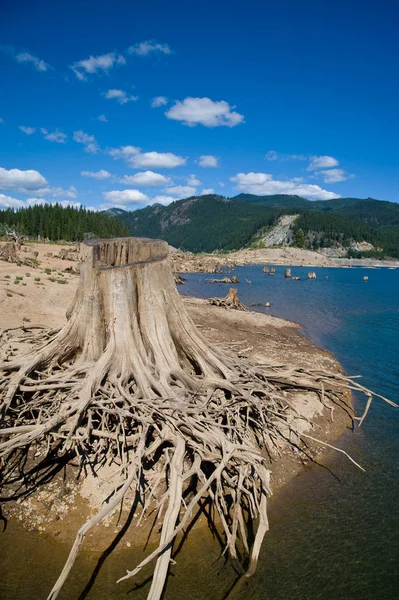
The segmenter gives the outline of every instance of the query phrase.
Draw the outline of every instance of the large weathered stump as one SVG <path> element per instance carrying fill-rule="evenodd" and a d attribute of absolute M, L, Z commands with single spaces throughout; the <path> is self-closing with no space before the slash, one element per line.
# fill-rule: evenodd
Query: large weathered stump
<path fill-rule="evenodd" d="M 166 242 L 134 238 L 115 240 L 86 241 L 82 246 L 82 264 L 79 288 L 72 306 L 69 311 L 69 329 L 63 337 L 72 338 L 74 347 L 81 350 L 80 361 L 97 362 L 101 357 L 108 376 L 116 377 L 123 386 L 129 381 L 133 392 L 137 397 L 167 396 L 177 391 L 183 395 L 198 389 L 198 377 L 229 377 L 229 370 L 210 349 L 202 336 L 194 326 L 185 309 L 176 288 L 167 257 L 168 247 Z"/>

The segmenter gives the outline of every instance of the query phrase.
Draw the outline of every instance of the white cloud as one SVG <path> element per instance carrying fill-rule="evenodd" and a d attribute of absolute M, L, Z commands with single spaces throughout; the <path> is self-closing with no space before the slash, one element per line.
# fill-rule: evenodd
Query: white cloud
<path fill-rule="evenodd" d="M 20 200 L 0 193 L 0 207 L 6 209 L 6 208 L 10 208 L 14 209 L 17 208 L 21 208 L 25 206 L 24 202 Z"/>
<path fill-rule="evenodd" d="M 311 162 L 307 168 L 307 170 L 311 171 L 338 166 L 340 164 L 336 158 L 329 156 L 311 156 Z"/>
<path fill-rule="evenodd" d="M 122 105 L 127 103 L 131 101 L 136 101 L 138 100 L 138 96 L 129 96 L 126 91 L 119 89 L 109 89 L 106 93 L 102 94 L 104 95 L 106 99 L 115 99 L 118 103 Z"/>
<path fill-rule="evenodd" d="M 149 171 L 140 172 L 135 174 L 131 176 L 126 175 L 122 178 L 118 180 L 122 183 L 125 183 L 129 185 L 133 185 L 154 186 L 163 185 L 167 184 L 171 182 L 170 178 L 158 173 L 147 170 Z"/>
<path fill-rule="evenodd" d="M 235 107 L 230 105 L 225 101 L 213 101 L 208 97 L 198 98 L 188 97 L 181 101 L 177 101 L 165 114 L 167 118 L 179 121 L 188 126 L 194 126 L 201 124 L 207 127 L 213 127 L 224 126 L 233 127 L 244 121 L 244 116 L 233 110 Z"/>
<path fill-rule="evenodd" d="M 160 153 L 155 151 L 142 153 L 140 147 L 128 146 L 122 146 L 118 148 L 111 148 L 107 150 L 108 154 L 112 156 L 116 159 L 124 159 L 132 168 L 149 168 L 153 167 L 158 168 L 172 168 L 186 164 L 187 159 L 169 152 L 165 153 Z"/>
<path fill-rule="evenodd" d="M 202 188 L 201 195 L 207 195 L 214 194 L 214 189 L 212 188 L 204 188 L 203 190 Z"/>
<path fill-rule="evenodd" d="M 103 114 L 101 115 L 100 115 L 95 119 L 101 122 L 108 122 L 108 121 L 105 115 Z"/>
<path fill-rule="evenodd" d="M 274 161 L 278 160 L 278 153 L 276 152 L 277 151 L 271 150 L 267 152 L 265 158 L 266 156 L 266 160 L 270 161 Z"/>
<path fill-rule="evenodd" d="M 310 158 L 305 155 L 301 154 L 294 154 L 290 155 L 283 155 L 282 161 L 283 160 L 288 160 L 305 161 L 309 159 Z"/>
<path fill-rule="evenodd" d="M 218 167 L 218 160 L 215 156 L 211 155 L 201 155 L 199 160 L 198 163 L 200 167 Z"/>
<path fill-rule="evenodd" d="M 43 205 L 47 204 L 51 204 L 48 200 L 42 197 L 30 197 L 23 203 L 24 207 L 28 206 Z"/>
<path fill-rule="evenodd" d="M 107 150 L 108 154 L 112 156 L 115 160 L 121 158 L 126 160 L 133 156 L 133 155 L 137 155 L 140 151 L 140 148 L 132 146 L 122 146 L 118 148 L 111 148 Z"/>
<path fill-rule="evenodd" d="M 111 173 L 103 169 L 100 170 L 96 172 L 87 171 L 83 171 L 81 172 L 81 176 L 86 177 L 95 178 L 93 179 L 102 180 L 107 179 L 111 177 Z"/>
<path fill-rule="evenodd" d="M 151 101 L 151 106 L 154 108 L 167 105 L 168 101 L 168 99 L 164 96 L 160 96 L 153 98 Z"/>
<path fill-rule="evenodd" d="M 81 206 L 81 203 L 75 201 L 67 200 L 49 200 L 42 197 L 30 197 L 23 201 L 0 193 L 0 208 L 10 208 L 17 209 L 24 208 L 36 205 L 51 205 L 58 204 L 64 207 L 70 206 L 78 208 Z"/>
<path fill-rule="evenodd" d="M 4 123 L 4 119 L 0 117 L 0 123 Z"/>
<path fill-rule="evenodd" d="M 173 53 L 168 44 L 164 44 L 158 43 L 154 40 L 148 40 L 129 47 L 127 50 L 128 54 L 133 54 L 141 56 L 145 56 L 154 53 L 162 53 L 168 55 Z"/>
<path fill-rule="evenodd" d="M 301 154 L 285 154 L 277 153 L 275 150 L 271 150 L 267 152 L 265 156 L 266 160 L 271 161 L 303 161 L 310 160 L 308 159 L 310 158 L 305 155 Z"/>
<path fill-rule="evenodd" d="M 18 191 L 37 190 L 48 185 L 47 181 L 37 170 L 27 170 L 23 171 L 18 169 L 12 169 L 8 170 L 0 167 L 0 189 L 8 189 Z"/>
<path fill-rule="evenodd" d="M 154 151 L 151 152 L 139 153 L 131 157 L 128 161 L 131 166 L 138 168 L 146 167 L 169 168 L 185 165 L 187 159 L 184 158 L 169 152 L 165 153 L 161 153 Z"/>
<path fill-rule="evenodd" d="M 152 205 L 157 204 L 168 205 L 176 201 L 176 198 L 174 198 L 170 196 L 158 195 L 153 198 L 150 203 Z"/>
<path fill-rule="evenodd" d="M 117 190 L 113 191 L 103 192 L 103 195 L 106 201 L 110 202 L 116 205 L 130 205 L 128 204 L 138 205 L 148 203 L 149 199 L 148 196 L 136 189 L 127 189 L 125 190 Z"/>
<path fill-rule="evenodd" d="M 33 190 L 37 196 L 46 196 L 51 195 L 55 197 L 61 197 L 63 196 L 69 198 L 76 198 L 77 194 L 77 190 L 74 186 L 70 186 L 67 190 L 61 187 L 53 187 L 48 186 L 41 188 Z M 31 190 L 28 190 L 23 193 L 30 193 Z"/>
<path fill-rule="evenodd" d="M 303 183 L 297 183 L 293 181 L 285 181 L 273 180 L 272 175 L 265 173 L 257 173 L 251 172 L 249 173 L 238 173 L 235 177 L 229 178 L 232 182 L 236 183 L 238 190 L 257 195 L 286 194 L 304 196 L 308 198 L 326 200 L 332 199 L 341 197 L 339 195 L 321 188 L 320 186 Z"/>
<path fill-rule="evenodd" d="M 270 161 L 306 160 L 310 161 L 307 170 L 310 171 L 317 171 L 314 176 L 310 177 L 314 179 L 317 176 L 321 175 L 324 179 L 324 183 L 337 183 L 354 177 L 354 175 L 346 174 L 344 170 L 331 167 L 337 167 L 339 164 L 338 160 L 334 157 L 325 155 L 321 156 L 308 156 L 300 154 L 297 155 L 281 154 L 273 150 L 271 150 L 266 153 L 266 159 Z M 295 183 L 299 183 L 303 182 L 303 178 L 294 178 L 290 180 Z"/>
<path fill-rule="evenodd" d="M 169 187 L 163 190 L 164 192 L 175 196 L 178 198 L 184 198 L 192 196 L 196 194 L 196 188 L 191 186 L 185 186 L 177 185 L 179 186 L 175 186 Z"/>
<path fill-rule="evenodd" d="M 75 142 L 80 143 L 84 145 L 84 149 L 85 151 L 93 154 L 98 153 L 99 149 L 100 149 L 96 141 L 94 136 L 83 132 L 82 130 L 78 130 L 73 133 L 73 138 Z"/>
<path fill-rule="evenodd" d="M 106 73 L 116 65 L 126 64 L 125 58 L 121 55 L 112 52 L 107 54 L 95 56 L 89 56 L 89 58 L 73 63 L 70 67 L 73 71 L 79 80 L 86 80 L 88 74 Z"/>
<path fill-rule="evenodd" d="M 49 64 L 47 64 L 44 60 L 40 59 L 33 55 L 27 52 L 21 52 L 15 55 L 16 60 L 21 63 L 25 62 L 32 63 L 37 70 L 43 72 L 47 71 L 51 68 Z"/>
<path fill-rule="evenodd" d="M 332 169 L 328 170 L 322 170 L 316 173 L 317 175 L 319 174 L 323 175 L 324 179 L 324 183 L 336 183 L 348 180 L 348 179 L 352 179 L 356 176 L 352 174 L 348 174 L 342 169 Z"/>
<path fill-rule="evenodd" d="M 77 190 L 74 186 L 70 186 L 67 190 L 60 187 L 50 187 L 50 194 L 56 197 L 63 196 L 65 196 L 69 198 L 75 198 L 77 195 Z"/>
<path fill-rule="evenodd" d="M 194 175 L 190 175 L 188 179 L 187 177 L 187 184 L 191 186 L 197 186 L 201 184 L 201 181 Z"/>
<path fill-rule="evenodd" d="M 32 127 L 19 126 L 19 129 L 27 135 L 31 135 L 35 133 L 36 131 L 36 129 Z"/>
<path fill-rule="evenodd" d="M 40 130 L 46 140 L 53 142 L 55 142 L 61 144 L 65 143 L 67 139 L 67 135 L 61 131 L 60 132 L 57 128 L 54 132 L 48 132 L 45 128 L 41 128 Z"/>

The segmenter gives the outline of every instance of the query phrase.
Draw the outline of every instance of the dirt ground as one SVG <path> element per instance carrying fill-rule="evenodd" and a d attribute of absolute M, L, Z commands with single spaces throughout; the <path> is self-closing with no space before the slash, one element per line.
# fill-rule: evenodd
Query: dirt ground
<path fill-rule="evenodd" d="M 302 266 L 316 267 L 337 266 L 331 259 L 327 257 L 312 251 L 289 247 L 282 248 L 246 249 L 224 254 L 209 254 L 195 255 L 190 253 L 174 252 L 171 256 L 174 271 L 179 273 L 190 272 L 206 272 L 213 273 L 218 272 L 219 267 L 226 267 L 231 268 L 237 266 L 242 266 L 248 264 Z"/>
<path fill-rule="evenodd" d="M 229 256 L 232 260 L 243 261 L 243 264 L 274 264 L 298 266 L 300 265 L 309 266 L 335 266 L 331 259 L 315 252 L 298 248 L 287 247 L 285 248 L 271 248 L 247 250 L 242 250 L 230 253 Z"/>
<path fill-rule="evenodd" d="M 78 261 L 63 260 L 57 256 L 62 248 L 74 248 L 70 247 L 52 244 L 32 244 L 23 245 L 29 252 L 20 252 L 21 259 L 34 258 L 39 264 L 35 267 L 0 261 L 0 328 L 17 327 L 26 324 L 47 326 L 53 328 L 61 327 L 65 321 L 65 313 L 74 296 L 78 280 L 77 275 L 69 272 L 65 272 L 66 268 L 76 270 Z M 77 253 L 71 253 L 73 257 L 77 259 Z"/>
<path fill-rule="evenodd" d="M 316 368 L 342 372 L 341 366 L 326 352 L 317 348 L 299 332 L 297 324 L 259 313 L 230 310 L 210 305 L 204 300 L 184 297 L 184 304 L 195 323 L 201 330 L 210 343 L 222 345 L 239 356 L 247 356 L 256 361 Z M 67 309 L 72 300 L 77 287 L 79 277 L 76 273 L 64 272 L 69 266 L 76 270 L 77 262 L 56 258 L 61 246 L 31 243 L 29 252 L 22 255 L 31 257 L 31 252 L 36 252 L 37 268 L 21 266 L 0 261 L 0 328 L 19 327 L 24 324 L 60 328 L 65 322 Z M 9 505 L 3 513 L 15 517 L 31 529 L 57 536 L 60 541 L 70 542 L 86 518 L 97 511 L 108 491 L 114 489 L 113 472 L 111 468 L 102 479 L 88 474 L 78 482 L 62 474 L 44 487 L 36 495 Z M 297 415 L 292 417 L 305 433 L 309 427 L 300 416 L 305 416 L 314 422 L 315 436 L 327 443 L 337 439 L 351 423 L 349 416 L 350 411 L 334 409 L 334 420 L 330 421 L 331 413 L 320 401 L 316 393 L 297 393 L 295 397 Z M 288 445 L 281 448 L 281 458 L 270 463 L 273 490 L 279 488 L 308 464 L 310 459 Z M 90 539 L 97 549 L 108 544 L 113 534 L 122 527 L 115 514 L 98 536 L 99 530 L 89 534 L 87 542 L 90 548 Z M 324 446 L 312 443 L 311 452 L 315 455 L 325 450 Z M 129 544 L 129 535 L 137 543 L 138 539 L 136 527 L 126 533 Z M 346 401 L 351 407 L 350 398 L 346 395 Z M 142 523 L 143 534 L 147 527 Z M 184 285 L 179 289 L 184 294 Z"/>

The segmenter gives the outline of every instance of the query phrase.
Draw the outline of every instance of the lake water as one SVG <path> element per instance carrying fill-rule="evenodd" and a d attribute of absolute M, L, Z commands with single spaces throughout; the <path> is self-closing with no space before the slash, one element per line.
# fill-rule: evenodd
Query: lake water
<path fill-rule="evenodd" d="M 312 468 L 292 482 L 273 498 L 271 512 L 271 530 L 267 535 L 258 574 L 249 585 L 242 598 L 285 600 L 324 599 L 328 600 L 393 599 L 399 596 L 399 409 L 392 408 L 382 401 L 374 401 L 370 412 L 361 429 L 343 436 L 337 444 L 353 453 L 367 470 L 362 473 L 340 457 L 331 456 L 330 460 L 338 480 L 321 468 Z M 292 267 L 292 275 L 301 277 L 300 282 L 284 278 L 284 267 L 277 267 L 275 276 L 264 275 L 260 266 L 247 266 L 234 270 L 241 283 L 237 287 L 240 299 L 246 304 L 271 302 L 270 309 L 255 308 L 300 323 L 305 334 L 335 355 L 349 375 L 361 374 L 365 385 L 399 403 L 399 270 L 381 269 L 349 269 Z M 187 283 L 181 287 L 182 293 L 201 297 L 224 296 L 230 286 L 205 283 L 209 275 L 189 274 Z M 307 280 L 308 270 L 316 271 L 317 280 Z M 357 400 L 358 414 L 364 405 L 363 400 Z M 370 278 L 367 282 L 363 281 L 365 274 Z"/>
<path fill-rule="evenodd" d="M 361 472 L 338 453 L 331 453 L 326 461 L 332 472 L 313 465 L 272 497 L 269 504 L 270 530 L 265 539 L 257 574 L 237 596 L 237 600 L 397 600 L 399 587 L 399 463 L 398 459 L 399 411 L 376 399 L 361 430 L 343 435 L 337 445 L 348 450 L 366 469 L 366 474 Z M 301 276 L 300 282 L 284 279 L 284 267 L 277 267 L 275 277 L 264 276 L 260 266 L 247 266 L 234 270 L 242 283 L 237 286 L 240 299 L 247 304 L 271 302 L 269 313 L 302 323 L 305 333 L 336 356 L 349 374 L 363 374 L 365 384 L 394 400 L 399 401 L 399 270 L 331 269 L 316 269 L 317 280 L 306 280 L 308 268 L 294 267 L 291 274 Z M 12 523 L 0 537 L 0 600 L 28 600 L 46 597 L 61 569 L 69 549 L 41 536 L 25 532 Z M 165 600 L 222 600 L 234 578 L 232 566 L 220 559 L 218 545 L 209 537 L 189 536 L 185 550 L 178 556 L 166 589 Z M 124 549 L 106 558 L 93 587 L 84 591 L 99 558 L 97 554 L 81 553 L 61 596 L 60 600 L 144 600 L 148 592 L 148 584 L 137 589 L 134 580 L 115 586 L 115 580 L 142 558 L 141 552 Z M 226 295 L 229 286 L 205 283 L 209 275 L 189 274 L 187 283 L 179 288 L 182 293 L 204 297 Z M 358 400 L 358 413 L 364 405 L 363 400 Z M 364 274 L 369 276 L 369 282 L 362 281 Z M 136 582 L 144 582 L 145 575 Z"/>

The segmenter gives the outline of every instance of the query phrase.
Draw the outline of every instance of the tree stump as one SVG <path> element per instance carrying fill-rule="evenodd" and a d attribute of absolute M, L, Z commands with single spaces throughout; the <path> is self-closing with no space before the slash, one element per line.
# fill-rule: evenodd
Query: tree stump
<path fill-rule="evenodd" d="M 230 309 L 234 309 L 244 311 L 248 311 L 247 307 L 240 301 L 238 297 L 238 293 L 236 288 L 230 288 L 228 294 L 223 298 L 209 298 L 209 304 Z"/>
<path fill-rule="evenodd" d="M 18 248 L 16 242 L 8 242 L 0 247 L 0 260 L 4 260 L 4 261 L 18 264 L 18 265 L 22 263 L 18 255 Z"/>

